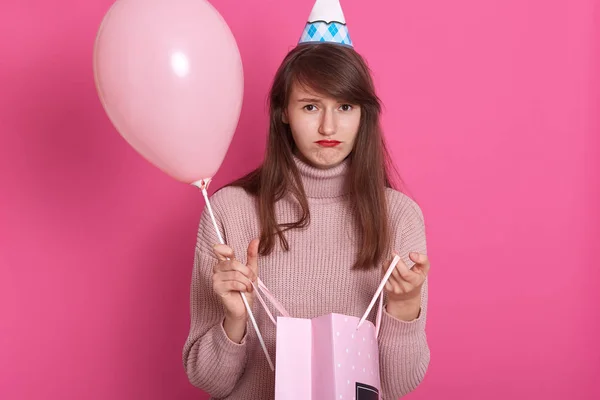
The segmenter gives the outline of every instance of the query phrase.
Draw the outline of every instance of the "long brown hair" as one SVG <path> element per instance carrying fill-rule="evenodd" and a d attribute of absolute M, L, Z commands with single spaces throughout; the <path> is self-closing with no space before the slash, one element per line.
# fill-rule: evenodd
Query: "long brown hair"
<path fill-rule="evenodd" d="M 320 93 L 361 107 L 360 124 L 354 147 L 349 156 L 349 167 L 347 182 L 360 239 L 354 268 L 367 268 L 380 265 L 390 248 L 390 231 L 385 193 L 385 187 L 392 187 L 389 172 L 394 170 L 380 128 L 380 101 L 376 94 L 369 69 L 362 57 L 350 47 L 324 43 L 300 45 L 289 52 L 276 73 L 269 96 L 270 122 L 268 142 L 264 161 L 259 168 L 230 185 L 244 188 L 249 193 L 257 197 L 259 218 L 261 226 L 259 253 L 264 256 L 273 252 L 277 236 L 282 247 L 287 251 L 290 246 L 283 233 L 288 230 L 307 226 L 310 222 L 310 212 L 306 196 L 293 155 L 296 148 L 289 125 L 284 123 L 282 117 L 288 103 L 292 85 L 296 83 Z M 292 223 L 278 223 L 275 214 L 275 203 L 287 194 L 291 194 L 298 202 L 302 210 L 298 220 Z"/>

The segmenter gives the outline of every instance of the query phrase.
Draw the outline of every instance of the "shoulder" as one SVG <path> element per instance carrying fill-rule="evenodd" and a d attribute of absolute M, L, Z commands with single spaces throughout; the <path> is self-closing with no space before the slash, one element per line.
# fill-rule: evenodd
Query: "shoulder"
<path fill-rule="evenodd" d="M 245 191 L 242 187 L 226 186 L 218 190 L 209 198 L 214 209 L 217 210 L 226 212 L 232 208 L 238 208 L 248 206 L 254 206 L 255 202 L 255 197 Z"/>
<path fill-rule="evenodd" d="M 245 221 L 257 219 L 257 198 L 240 187 L 226 186 L 216 191 L 210 199 L 210 202 L 216 219 L 223 225 L 230 227 L 244 222 Z"/>
<path fill-rule="evenodd" d="M 405 194 L 389 188 L 386 192 L 388 202 L 390 226 L 392 230 L 393 244 L 395 250 L 407 265 L 412 266 L 413 263 L 408 256 L 408 252 L 415 251 L 425 254 L 427 253 L 426 236 L 426 227 L 423 212 L 417 202 Z"/>
<path fill-rule="evenodd" d="M 237 233 L 254 232 L 258 220 L 256 212 L 256 202 L 254 197 L 248 193 L 242 188 L 238 187 L 227 186 L 217 190 L 209 199 L 210 205 L 215 218 L 215 222 L 219 229 L 221 236 L 228 242 L 227 238 Z M 198 231 L 198 243 L 211 244 L 218 243 L 219 239 L 216 234 L 208 205 L 205 205 L 200 221 Z"/>
<path fill-rule="evenodd" d="M 419 224 L 424 225 L 424 216 L 421 208 L 416 201 L 411 198 L 407 195 L 399 191 L 392 188 L 386 188 L 386 198 L 388 205 L 390 220 L 395 222 L 408 221 Z"/>

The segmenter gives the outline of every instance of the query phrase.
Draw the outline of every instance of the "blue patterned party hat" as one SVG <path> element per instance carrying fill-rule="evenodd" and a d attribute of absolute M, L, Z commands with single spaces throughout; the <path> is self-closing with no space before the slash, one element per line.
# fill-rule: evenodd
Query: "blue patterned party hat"
<path fill-rule="evenodd" d="M 353 47 L 346 24 L 343 12 L 339 0 L 316 0 L 301 37 L 298 43 L 332 43 L 349 46 Z"/>

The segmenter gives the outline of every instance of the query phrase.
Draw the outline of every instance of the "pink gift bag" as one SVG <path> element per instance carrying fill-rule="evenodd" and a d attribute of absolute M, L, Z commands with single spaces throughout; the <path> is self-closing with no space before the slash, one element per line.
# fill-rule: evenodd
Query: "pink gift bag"
<path fill-rule="evenodd" d="M 258 290 L 257 297 L 271 319 L 276 325 L 276 360 L 275 367 L 276 377 L 275 400 L 380 400 L 380 388 L 379 353 L 377 337 L 381 320 L 383 297 L 382 289 L 400 258 L 396 256 L 391 264 L 365 313 L 362 318 L 338 314 L 330 314 L 311 319 L 295 318 L 291 317 L 260 281 L 258 287 L 281 314 L 275 321 Z M 365 319 L 379 297 L 379 304 L 376 325 Z"/>

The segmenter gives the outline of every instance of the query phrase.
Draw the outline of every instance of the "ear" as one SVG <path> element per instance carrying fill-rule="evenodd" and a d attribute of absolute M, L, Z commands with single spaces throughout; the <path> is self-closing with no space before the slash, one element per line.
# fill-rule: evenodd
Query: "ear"
<path fill-rule="evenodd" d="M 284 109 L 282 115 L 282 122 L 285 124 L 289 124 L 289 121 L 287 113 L 287 109 Z"/>

